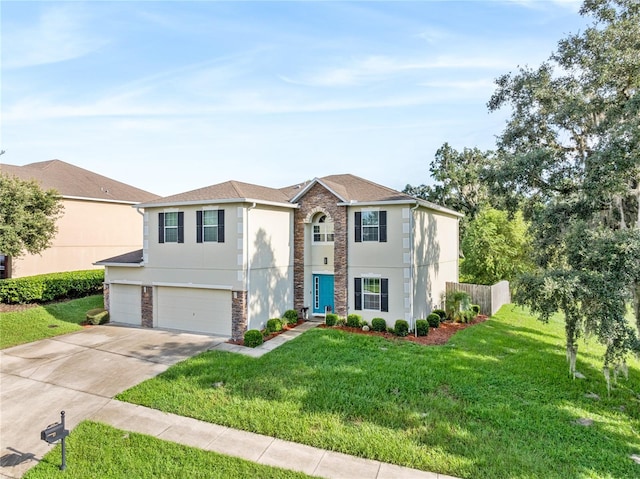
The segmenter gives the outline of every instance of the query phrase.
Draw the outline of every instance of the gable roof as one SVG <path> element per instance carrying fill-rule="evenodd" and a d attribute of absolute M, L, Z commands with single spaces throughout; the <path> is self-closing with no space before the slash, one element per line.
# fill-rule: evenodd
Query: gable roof
<path fill-rule="evenodd" d="M 261 203 L 276 204 L 292 207 L 286 194 L 281 190 L 263 186 L 234 181 L 225 182 L 178 194 L 147 202 L 138 206 L 145 207 L 154 207 L 178 205 L 199 204 L 206 202 L 251 202 L 256 201 Z"/>
<path fill-rule="evenodd" d="M 351 174 L 337 174 L 314 179 L 303 186 L 283 188 L 290 196 L 290 201 L 294 202 L 303 196 L 315 184 L 321 184 L 339 198 L 343 203 L 362 202 L 377 202 L 404 201 L 415 202 L 416 198 L 384 186 Z"/>
<path fill-rule="evenodd" d="M 159 198 L 158 195 L 145 191 L 59 160 L 51 160 L 19 166 L 3 164 L 0 165 L 0 173 L 18 177 L 23 180 L 36 180 L 44 190 L 55 189 L 62 197 L 73 198 L 78 198 L 128 203 L 134 204 Z"/>
<path fill-rule="evenodd" d="M 278 189 L 236 181 L 229 181 L 142 203 L 137 207 L 165 207 L 191 205 L 200 205 L 208 203 L 224 203 L 255 202 L 293 208 L 297 207 L 297 201 L 305 195 L 314 185 L 319 184 L 334 194 L 342 204 L 363 204 L 394 203 L 419 204 L 424 207 L 457 216 L 464 216 L 454 211 L 398 191 L 351 174 L 340 174 L 318 178 L 298 184 Z"/>

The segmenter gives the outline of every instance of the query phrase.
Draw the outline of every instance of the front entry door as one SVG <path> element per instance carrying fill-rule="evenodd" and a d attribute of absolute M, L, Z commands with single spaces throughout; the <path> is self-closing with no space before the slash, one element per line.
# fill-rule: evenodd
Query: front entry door
<path fill-rule="evenodd" d="M 334 308 L 334 276 L 329 274 L 313 274 L 313 314 L 324 314 L 328 307 L 330 312 L 333 312 Z"/>

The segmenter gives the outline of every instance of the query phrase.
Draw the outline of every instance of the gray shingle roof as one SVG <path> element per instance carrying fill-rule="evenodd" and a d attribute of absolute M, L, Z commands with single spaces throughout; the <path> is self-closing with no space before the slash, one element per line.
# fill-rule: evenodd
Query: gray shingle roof
<path fill-rule="evenodd" d="M 96 262 L 97 265 L 108 263 L 131 264 L 138 264 L 142 263 L 143 259 L 143 249 L 136 250 L 116 256 L 102 260 Z"/>
<path fill-rule="evenodd" d="M 229 181 L 217 184 L 162 198 L 144 203 L 143 207 L 158 205 L 189 203 L 222 200 L 257 200 L 278 203 L 288 203 L 289 199 L 285 193 L 280 190 L 268 187 L 235 181 Z"/>
<path fill-rule="evenodd" d="M 73 165 L 59 160 L 51 160 L 42 162 L 33 163 L 22 166 L 0 164 L 0 173 L 12 175 L 24 180 L 36 180 L 44 190 L 55 189 L 62 197 L 75 197 L 125 202 L 132 203 L 138 203 L 155 199 L 159 196 Z"/>

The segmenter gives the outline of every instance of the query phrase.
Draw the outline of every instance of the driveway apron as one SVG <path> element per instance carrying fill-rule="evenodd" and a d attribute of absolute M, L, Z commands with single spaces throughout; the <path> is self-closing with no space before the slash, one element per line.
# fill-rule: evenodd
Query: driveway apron
<path fill-rule="evenodd" d="M 78 332 L 10 348 L 0 351 L 0 477 L 19 478 L 49 451 L 51 446 L 40 439 L 40 432 L 50 424 L 60 420 L 60 412 L 65 411 L 66 429 L 71 429 L 84 419 L 93 416 L 108 403 L 114 395 L 162 372 L 175 363 L 224 343 L 226 338 L 204 335 L 108 325 L 90 327 Z"/>

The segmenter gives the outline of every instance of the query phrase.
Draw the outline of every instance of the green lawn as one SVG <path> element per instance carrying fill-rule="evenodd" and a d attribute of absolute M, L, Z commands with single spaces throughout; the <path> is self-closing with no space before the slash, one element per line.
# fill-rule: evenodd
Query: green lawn
<path fill-rule="evenodd" d="M 91 309 L 103 307 L 103 295 L 92 295 L 84 298 L 34 307 L 23 311 L 6 313 L 0 313 L 0 349 L 80 330 L 80 325 L 86 318 L 86 312 Z"/>
<path fill-rule="evenodd" d="M 519 309 L 506 306 L 493 319 L 458 333 L 446 346 L 428 347 L 325 329 L 312 330 L 259 359 L 221 352 L 207 352 L 174 366 L 161 375 L 119 395 L 120 399 L 183 415 L 332 450 L 406 466 L 468 478 L 621 478 L 640 477 L 640 466 L 630 459 L 631 454 L 640 454 L 640 363 L 635 359 L 630 363 L 629 380 L 620 380 L 609 398 L 601 370 L 602 348 L 594 342 L 581 344 L 577 367 L 588 379 L 570 379 L 564 351 L 563 321 L 556 317 L 546 326 Z M 594 420 L 590 427 L 575 423 L 581 417 Z M 600 400 L 585 397 L 587 393 L 599 394 Z"/>
<path fill-rule="evenodd" d="M 66 459 L 67 469 L 63 472 L 58 469 L 61 463 L 61 447 L 57 446 L 37 465 L 26 473 L 25 479 L 55 478 L 59 477 L 67 479 L 107 478 L 112 479 L 174 479 L 179 478 L 200 479 L 245 479 L 249 478 L 278 479 L 302 479 L 311 477 L 305 474 L 257 464 L 244 460 L 160 440 L 150 436 L 125 432 L 99 423 L 84 421 L 73 430 L 66 440 Z"/>

